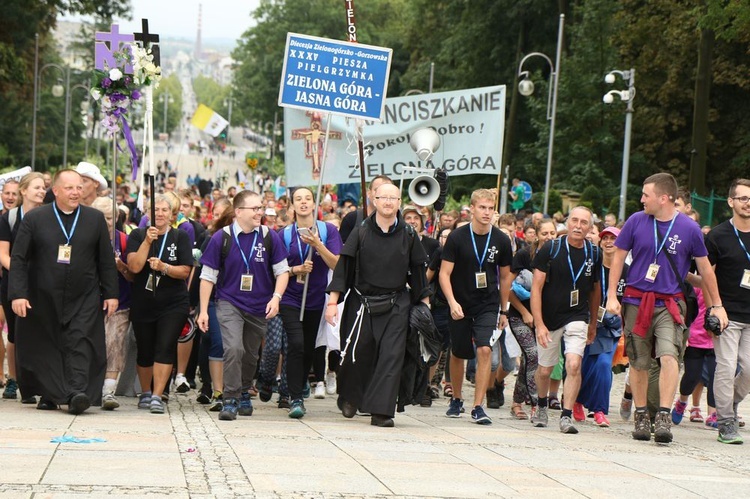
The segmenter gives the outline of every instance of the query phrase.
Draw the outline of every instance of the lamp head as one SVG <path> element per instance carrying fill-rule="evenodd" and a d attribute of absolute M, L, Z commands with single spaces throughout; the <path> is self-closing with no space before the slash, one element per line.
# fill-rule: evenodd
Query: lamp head
<path fill-rule="evenodd" d="M 615 83 L 616 79 L 615 74 L 613 73 L 608 73 L 605 77 L 605 81 L 607 84 L 611 84 Z"/>
<path fill-rule="evenodd" d="M 420 160 L 425 161 L 431 158 L 440 145 L 440 137 L 434 129 L 430 128 L 422 128 L 413 133 L 410 139 L 410 145 L 420 159 Z"/>
<path fill-rule="evenodd" d="M 519 82 L 518 89 L 519 93 L 523 96 L 527 97 L 533 94 L 534 90 L 534 83 L 526 77 Z"/>
<path fill-rule="evenodd" d="M 612 104 L 614 100 L 614 98 L 612 94 L 612 92 L 609 92 L 603 96 L 603 102 L 606 104 Z"/>
<path fill-rule="evenodd" d="M 59 83 L 56 84 L 52 86 L 52 95 L 55 97 L 62 97 L 64 94 L 64 86 Z"/>

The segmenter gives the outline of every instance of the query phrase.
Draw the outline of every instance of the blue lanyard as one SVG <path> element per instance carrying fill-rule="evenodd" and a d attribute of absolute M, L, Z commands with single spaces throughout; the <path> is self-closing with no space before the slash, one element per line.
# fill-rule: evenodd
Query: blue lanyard
<path fill-rule="evenodd" d="M 748 260 L 750 261 L 750 254 L 747 250 L 745 245 L 741 239 L 738 231 L 734 225 L 731 219 L 730 218 L 730 223 L 732 226 L 742 249 L 745 253 Z"/>
<path fill-rule="evenodd" d="M 164 235 L 160 249 L 158 256 L 158 259 L 161 260 L 162 256 L 165 246 L 167 238 L 167 237 L 171 231 L 171 227 Z"/>
<path fill-rule="evenodd" d="M 605 268 L 603 264 L 601 266 L 601 281 L 600 283 L 602 291 L 602 305 L 606 304 L 607 290 L 607 286 L 605 280 Z"/>
<path fill-rule="evenodd" d="M 654 232 L 655 248 L 655 255 L 654 262 L 656 262 L 658 255 L 664 247 L 670 233 L 673 227 L 675 221 L 677 217 L 676 213 L 671 221 L 666 233 L 663 238 L 660 246 L 658 241 L 657 222 L 654 216 L 653 221 Z"/>
<path fill-rule="evenodd" d="M 583 245 L 584 253 L 584 260 L 582 264 L 577 273 L 578 274 L 574 273 L 567 236 L 566 235 L 565 239 L 567 254 L 567 258 L 571 275 L 573 282 L 573 289 L 576 289 L 576 284 L 585 266 L 588 259 L 588 250 L 587 241 L 584 241 L 584 247 Z"/>
<path fill-rule="evenodd" d="M 232 233 L 240 253 L 246 266 L 247 273 L 250 274 L 250 266 L 248 256 L 246 256 L 242 249 L 238 239 L 238 235 L 234 232 L 233 227 L 230 229 Z M 252 255 L 252 251 L 256 244 L 258 235 L 257 229 L 256 229 L 254 238 L 253 243 L 250 249 L 249 255 Z"/>
<path fill-rule="evenodd" d="M 483 264 L 486 257 L 489 244 L 491 237 L 492 232 L 491 228 L 489 233 L 488 231 L 486 244 L 481 259 L 479 256 L 472 227 L 470 225 L 469 228 L 470 234 L 476 259 L 479 264 L 479 270 L 482 271 Z"/>
<path fill-rule="evenodd" d="M 309 252 L 309 245 L 305 245 L 304 253 L 302 247 L 304 243 L 302 242 L 300 237 L 298 231 L 297 223 L 295 222 L 294 226 L 294 230 L 297 236 L 298 248 L 300 259 L 301 264 L 304 264 L 306 258 Z"/>
<path fill-rule="evenodd" d="M 67 241 L 65 245 L 70 245 L 70 241 L 75 231 L 81 210 L 79 205 L 78 209 L 77 207 L 77 212 L 72 225 L 70 234 L 68 234 L 61 219 L 60 215 L 55 203 L 53 203 L 53 206 L 57 220 Z"/>

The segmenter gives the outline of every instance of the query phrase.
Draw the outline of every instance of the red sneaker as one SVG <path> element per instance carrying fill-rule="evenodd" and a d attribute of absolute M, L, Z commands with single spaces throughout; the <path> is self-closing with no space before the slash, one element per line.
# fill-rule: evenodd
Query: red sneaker
<path fill-rule="evenodd" d="M 584 408 L 582 404 L 576 402 L 575 404 L 574 402 L 573 412 L 573 416 L 576 422 L 583 422 L 586 418 Z"/>
<path fill-rule="evenodd" d="M 594 416 L 595 424 L 600 427 L 609 427 L 610 425 L 609 421 L 605 414 L 601 411 L 597 411 Z"/>

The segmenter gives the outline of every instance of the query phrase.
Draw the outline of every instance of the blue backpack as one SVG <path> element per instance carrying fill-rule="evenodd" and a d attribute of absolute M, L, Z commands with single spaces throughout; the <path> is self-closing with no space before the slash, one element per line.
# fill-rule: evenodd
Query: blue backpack
<path fill-rule="evenodd" d="M 317 226 L 318 230 L 318 234 L 323 244 L 326 245 L 327 239 L 327 223 L 320 221 L 316 221 Z M 288 251 L 290 250 L 292 234 L 293 225 L 289 225 L 284 228 L 283 233 L 283 237 L 285 245 Z"/>

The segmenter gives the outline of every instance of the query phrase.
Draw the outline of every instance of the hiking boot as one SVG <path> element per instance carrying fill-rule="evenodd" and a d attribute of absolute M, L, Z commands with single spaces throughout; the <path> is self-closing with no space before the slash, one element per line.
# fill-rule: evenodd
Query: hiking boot
<path fill-rule="evenodd" d="M 477 405 L 471 412 L 472 422 L 482 425 L 488 425 L 492 424 L 492 421 L 481 406 Z"/>
<path fill-rule="evenodd" d="M 487 408 L 497 409 L 501 407 L 499 395 L 497 385 L 496 385 L 486 390 L 486 394 Z"/>
<path fill-rule="evenodd" d="M 446 412 L 446 416 L 452 418 L 460 418 L 463 406 L 463 401 L 452 397 L 450 401 L 448 410 Z"/>
<path fill-rule="evenodd" d="M 35 396 L 34 396 L 27 397 L 23 397 L 21 401 L 21 404 L 33 405 L 37 403 L 36 397 Z"/>
<path fill-rule="evenodd" d="M 238 413 L 239 405 L 239 401 L 235 398 L 229 398 L 224 401 L 222 409 L 219 413 L 218 420 L 227 421 L 232 421 L 236 419 Z"/>
<path fill-rule="evenodd" d="M 734 419 L 726 419 L 718 423 L 718 435 L 717 440 L 722 443 L 729 444 L 743 444 L 743 439 L 739 433 L 737 421 Z"/>
<path fill-rule="evenodd" d="M 668 412 L 659 411 L 656 416 L 654 423 L 654 440 L 658 443 L 668 443 L 672 442 L 673 436 L 671 432 L 671 419 Z"/>
<path fill-rule="evenodd" d="M 6 385 L 2 395 L 2 399 L 16 399 L 17 397 L 18 386 L 16 380 L 13 378 L 6 378 Z"/>
<path fill-rule="evenodd" d="M 290 418 L 296 419 L 300 419 L 306 414 L 306 410 L 302 399 L 296 399 L 291 402 L 291 406 L 288 414 Z"/>
<path fill-rule="evenodd" d="M 240 399 L 239 404 L 238 414 L 241 416 L 251 416 L 253 412 L 253 408 L 251 400 L 250 392 L 243 392 Z"/>
<path fill-rule="evenodd" d="M 687 407 L 687 402 L 683 402 L 678 399 L 675 403 L 673 408 L 671 412 L 671 420 L 674 425 L 679 425 L 683 418 L 685 410 Z"/>
<path fill-rule="evenodd" d="M 577 428 L 574 426 L 573 422 L 569 416 L 562 416 L 559 423 L 559 427 L 561 432 L 567 434 L 577 434 L 578 432 Z"/>
<path fill-rule="evenodd" d="M 627 399 L 623 397 L 621 401 L 620 408 L 620 415 L 623 421 L 628 421 L 632 415 L 633 409 L 633 403 L 632 399 Z"/>
<path fill-rule="evenodd" d="M 573 407 L 572 414 L 573 412 L 573 417 L 577 422 L 581 422 L 585 421 L 586 417 L 585 414 L 584 407 L 581 403 L 575 402 Z"/>
<path fill-rule="evenodd" d="M 532 415 L 530 420 L 531 424 L 535 427 L 547 427 L 548 423 L 548 412 L 547 407 L 538 406 L 536 410 Z"/>
<path fill-rule="evenodd" d="M 101 408 L 104 410 L 113 410 L 119 407 L 120 405 L 113 393 L 108 393 L 103 396 Z"/>
<path fill-rule="evenodd" d="M 643 441 L 650 441 L 651 435 L 651 425 L 648 412 L 646 411 L 636 411 L 634 417 L 634 430 L 632 434 L 633 439 Z"/>
<path fill-rule="evenodd" d="M 431 390 L 430 392 L 429 386 L 423 395 L 420 401 L 420 406 L 423 407 L 431 407 L 432 403 Z"/>

